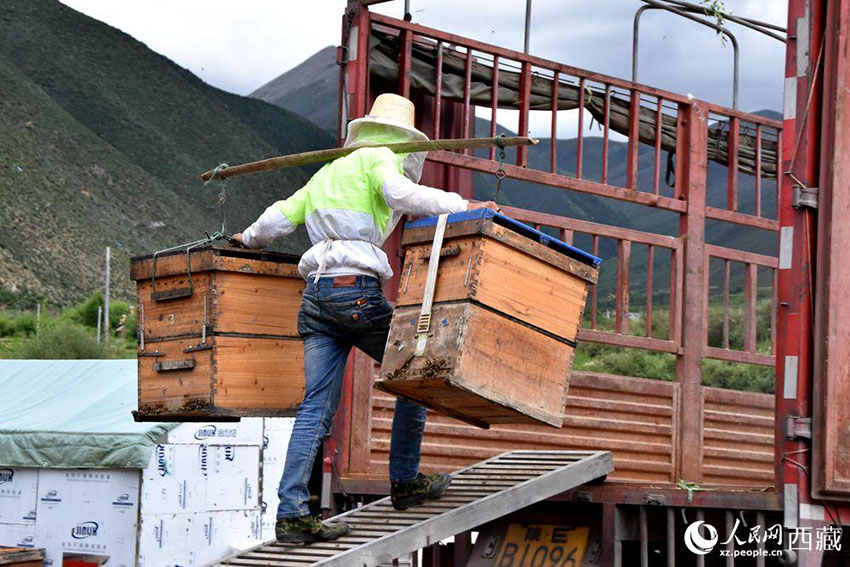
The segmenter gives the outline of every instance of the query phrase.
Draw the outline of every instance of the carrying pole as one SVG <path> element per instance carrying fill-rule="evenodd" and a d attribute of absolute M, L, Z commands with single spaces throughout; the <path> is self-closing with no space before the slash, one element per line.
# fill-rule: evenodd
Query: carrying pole
<path fill-rule="evenodd" d="M 453 150 L 483 148 L 494 146 L 509 147 L 535 145 L 540 141 L 530 137 L 501 137 L 487 138 L 449 139 L 382 144 L 365 144 L 354 147 L 319 150 L 271 158 L 259 161 L 233 166 L 215 168 L 202 174 L 201 178 L 205 183 L 214 178 L 219 179 L 226 179 L 235 176 L 290 167 L 301 166 L 319 162 L 330 161 L 343 157 L 359 149 L 370 147 L 385 147 L 396 153 L 408 153 L 425 152 L 435 150 Z"/>

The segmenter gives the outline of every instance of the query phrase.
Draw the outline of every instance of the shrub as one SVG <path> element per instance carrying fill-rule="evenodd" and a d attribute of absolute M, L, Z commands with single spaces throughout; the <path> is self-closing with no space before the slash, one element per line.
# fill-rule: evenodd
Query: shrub
<path fill-rule="evenodd" d="M 25 312 L 19 313 L 4 311 L 0 311 L 0 337 L 22 337 L 36 334 L 37 320 L 35 312 Z"/>
<path fill-rule="evenodd" d="M 46 322 L 42 326 L 41 335 L 22 342 L 13 353 L 14 358 L 29 359 L 100 359 L 109 357 L 108 351 L 103 344 L 98 343 L 91 330 L 84 326 L 67 320 L 55 320 Z"/>
<path fill-rule="evenodd" d="M 98 309 L 104 306 L 104 296 L 102 291 L 98 291 L 81 304 L 69 308 L 64 311 L 62 317 L 71 321 L 96 329 L 98 324 Z M 120 300 L 110 300 L 109 312 L 110 331 L 114 333 L 122 319 L 125 315 L 129 314 L 130 306 L 128 302 Z"/>
<path fill-rule="evenodd" d="M 737 390 L 770 393 L 774 393 L 775 385 L 775 372 L 773 368 L 739 363 L 732 363 L 715 360 L 703 360 L 702 385 Z"/>
<path fill-rule="evenodd" d="M 614 347 L 591 343 L 580 343 L 577 352 L 575 365 L 576 369 L 627 376 L 657 379 L 672 381 L 675 376 L 675 357 L 669 354 Z"/>

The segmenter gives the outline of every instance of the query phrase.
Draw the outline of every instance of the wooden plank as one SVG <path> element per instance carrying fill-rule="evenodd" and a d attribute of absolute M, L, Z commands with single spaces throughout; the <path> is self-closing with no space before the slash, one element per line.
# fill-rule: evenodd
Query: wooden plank
<path fill-rule="evenodd" d="M 153 339 L 170 338 L 189 335 L 201 336 L 204 319 L 204 305 L 206 301 L 208 317 L 211 317 L 213 297 L 211 275 L 207 272 L 193 275 L 192 281 L 193 291 L 192 296 L 166 301 L 153 301 L 151 296 L 153 291 L 151 280 L 139 281 L 136 288 L 137 310 L 139 317 L 139 329 L 143 331 L 146 342 Z M 156 283 L 156 292 L 165 292 L 176 289 L 188 288 L 189 282 L 185 275 L 158 277 Z"/>
<path fill-rule="evenodd" d="M 376 385 L 383 390 L 410 398 L 442 413 L 475 423 L 523 423 L 535 420 L 552 425 L 561 423 L 573 352 L 572 347 L 473 304 L 436 304 L 433 314 L 433 337 L 429 338 L 423 356 L 414 356 L 416 336 L 415 319 L 418 312 L 416 307 L 401 308 L 396 310 L 381 375 Z M 537 356 L 529 357 L 528 352 L 536 352 Z M 466 337 L 459 346 L 459 337 Z"/>
<path fill-rule="evenodd" d="M 224 272 L 235 272 L 244 274 L 263 275 L 297 279 L 304 281 L 298 272 L 297 264 L 297 260 L 293 263 L 289 263 L 281 261 L 266 261 L 232 257 L 220 256 L 214 256 L 212 264 L 212 270 Z"/>
<path fill-rule="evenodd" d="M 201 411 L 210 409 L 212 404 L 210 380 L 213 371 L 212 364 L 212 349 L 186 353 L 182 349 L 196 345 L 199 341 L 198 337 L 159 342 L 148 346 L 148 354 L 155 350 L 164 356 L 144 356 L 138 358 L 138 372 L 139 380 L 138 393 L 139 411 L 146 414 L 167 411 Z M 191 368 L 166 372 L 157 372 L 154 368 L 154 363 L 179 360 L 195 360 L 195 366 Z"/>
<path fill-rule="evenodd" d="M 468 328 L 476 339 L 464 341 L 461 347 L 456 379 L 461 376 L 467 387 L 483 393 L 492 393 L 491 399 L 498 403 L 516 407 L 521 412 L 537 419 L 546 418 L 545 422 L 551 425 L 560 426 L 565 406 L 574 348 L 532 330 L 504 319 L 495 314 L 475 306 L 469 306 L 466 316 Z"/>
<path fill-rule="evenodd" d="M 191 259 L 191 272 L 194 274 L 212 270 L 271 275 L 298 278 L 297 267 L 298 257 L 269 251 L 217 246 L 206 246 L 194 250 L 190 253 Z M 187 274 L 187 256 L 185 251 L 177 251 L 158 256 L 156 264 L 156 277 L 183 274 Z M 151 279 L 153 272 L 153 255 L 135 257 L 131 259 L 131 279 L 135 281 Z"/>
<path fill-rule="evenodd" d="M 156 263 L 156 278 L 187 274 L 187 256 L 185 252 L 177 252 L 158 256 Z M 151 279 L 153 275 L 153 256 L 131 258 L 130 276 L 133 281 L 147 280 Z M 191 273 L 200 273 L 211 270 L 213 259 L 213 253 L 211 249 L 205 249 L 191 252 Z"/>
<path fill-rule="evenodd" d="M 590 283 L 595 283 L 598 277 L 598 269 L 547 247 L 535 241 L 494 223 L 490 220 L 478 220 L 447 224 L 444 240 L 444 246 L 448 245 L 452 239 L 477 234 L 481 234 L 500 241 L 514 248 L 588 281 Z M 433 240 L 434 227 L 420 227 L 422 228 L 406 229 L 402 238 L 402 246 L 407 247 L 418 244 L 430 245 Z"/>
<path fill-rule="evenodd" d="M 598 278 L 598 268 L 585 264 L 580 261 L 555 251 L 541 244 L 491 222 L 482 226 L 484 234 L 514 248 L 559 268 L 583 279 L 594 285 Z"/>
<path fill-rule="evenodd" d="M 576 340 L 586 302 L 588 286 L 585 281 L 536 258 L 519 252 L 500 241 L 488 240 L 483 245 L 482 253 L 483 259 L 478 268 L 477 278 L 472 281 L 472 298 L 505 314 L 569 340 Z"/>
<path fill-rule="evenodd" d="M 471 294 L 472 286 L 482 260 L 481 251 L 485 239 L 481 236 L 471 235 L 468 237 L 455 239 L 443 247 L 443 251 L 451 251 L 453 255 L 441 256 L 434 298 L 435 302 L 455 301 L 468 298 Z M 400 272 L 401 276 L 396 303 L 396 307 L 421 304 L 423 296 L 431 247 L 430 243 L 410 246 L 405 253 L 405 260 Z"/>
<path fill-rule="evenodd" d="M 217 336 L 215 340 L 216 346 L 216 365 L 214 402 L 217 407 L 246 410 L 258 409 L 275 411 L 282 415 L 292 415 L 304 396 L 304 370 L 303 343 L 299 340 L 233 337 Z"/>
<path fill-rule="evenodd" d="M 302 279 L 276 277 L 229 272 L 217 272 L 214 276 L 215 295 L 211 299 L 211 312 L 214 318 L 214 331 L 219 332 L 298 337 L 296 321 L 305 284 Z"/>
<path fill-rule="evenodd" d="M 45 556 L 45 550 L 41 548 L 2 547 L 0 548 L 0 565 L 12 567 L 41 567 Z"/>

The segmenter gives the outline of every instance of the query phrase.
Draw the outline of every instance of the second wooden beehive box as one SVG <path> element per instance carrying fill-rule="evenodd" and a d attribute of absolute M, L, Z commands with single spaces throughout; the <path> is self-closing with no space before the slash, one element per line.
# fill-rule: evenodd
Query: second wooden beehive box
<path fill-rule="evenodd" d="M 296 330 L 296 320 L 305 283 L 297 273 L 297 258 L 279 253 L 224 247 L 207 246 L 192 250 L 132 258 L 131 276 L 136 282 L 139 332 L 138 357 L 139 392 L 136 419 L 163 421 L 227 420 L 247 416 L 293 416 L 304 395 L 303 343 Z"/>
<path fill-rule="evenodd" d="M 403 396 L 446 415 L 484 428 L 501 423 L 543 423 L 557 427 L 562 425 L 573 355 L 589 288 L 597 281 L 599 259 L 523 224 L 485 209 L 449 215 L 441 250 L 430 327 L 424 338 L 418 328 L 437 217 L 407 224 L 402 242 L 406 250 L 390 334 L 376 387 L 393 394 Z"/>

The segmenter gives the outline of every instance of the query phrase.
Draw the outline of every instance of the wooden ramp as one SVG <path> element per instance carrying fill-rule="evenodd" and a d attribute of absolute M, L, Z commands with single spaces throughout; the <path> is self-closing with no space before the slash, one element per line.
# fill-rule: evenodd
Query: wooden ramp
<path fill-rule="evenodd" d="M 220 566 L 309 567 L 372 567 L 473 528 L 613 472 L 614 468 L 611 453 L 604 451 L 512 451 L 491 458 L 454 473 L 452 485 L 441 499 L 427 502 L 403 511 L 393 510 L 389 496 L 333 518 L 349 523 L 352 529 L 348 535 L 332 542 L 297 545 L 269 542 L 214 564 Z"/>

